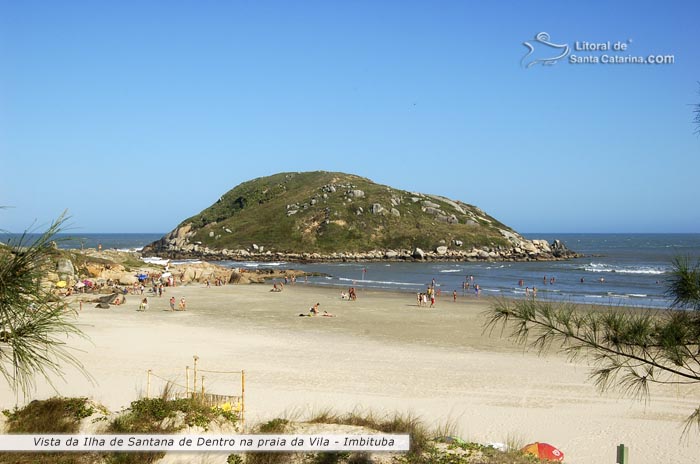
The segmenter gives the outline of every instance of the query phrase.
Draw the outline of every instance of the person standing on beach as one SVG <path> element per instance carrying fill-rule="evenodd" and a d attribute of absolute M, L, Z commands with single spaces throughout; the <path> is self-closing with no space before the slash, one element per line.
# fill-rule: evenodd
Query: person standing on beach
<path fill-rule="evenodd" d="M 311 312 L 313 316 L 318 315 L 320 303 L 317 303 L 310 308 L 310 312 Z"/>
<path fill-rule="evenodd" d="M 456 302 L 457 298 L 457 291 L 455 290 L 453 290 L 453 302 Z"/>
<path fill-rule="evenodd" d="M 175 306 L 176 300 L 174 296 L 172 296 L 169 301 L 170 309 L 172 311 L 176 310 L 175 309 Z"/>
<path fill-rule="evenodd" d="M 184 311 L 186 311 L 186 301 L 184 297 L 181 297 L 179 305 L 179 310 Z"/>

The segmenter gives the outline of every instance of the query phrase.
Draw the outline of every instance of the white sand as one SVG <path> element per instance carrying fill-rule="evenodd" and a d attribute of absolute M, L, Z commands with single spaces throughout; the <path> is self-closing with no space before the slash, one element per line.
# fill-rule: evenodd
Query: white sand
<path fill-rule="evenodd" d="M 147 312 L 136 312 L 139 298 L 130 295 L 127 305 L 107 310 L 93 309 L 94 304 L 86 304 L 78 320 L 91 342 L 75 340 L 72 344 L 84 351 L 77 354 L 97 382 L 95 387 L 74 371 L 67 371 L 68 383 L 57 383 L 62 396 L 89 396 L 116 411 L 144 393 L 148 368 L 166 378 L 184 382 L 184 365 L 192 365 L 192 355 L 198 355 L 200 368 L 212 370 L 246 370 L 246 404 L 248 423 L 288 415 L 301 418 L 329 408 L 339 412 L 358 410 L 390 413 L 403 412 L 418 415 L 431 425 L 454 424 L 462 438 L 479 442 L 546 441 L 565 451 L 567 463 L 614 463 L 616 444 L 629 445 L 631 463 L 694 463 L 700 455 L 700 435 L 695 431 L 687 441 L 680 441 L 683 421 L 700 403 L 700 388 L 654 388 L 647 404 L 613 393 L 599 394 L 587 379 L 588 365 L 570 362 L 558 353 L 540 357 L 505 339 L 482 334 L 482 315 L 488 301 L 465 298 L 455 303 L 444 295 L 434 310 L 417 308 L 414 295 L 360 291 L 356 302 L 340 301 L 339 290 L 307 287 L 300 283 L 280 293 L 270 293 L 267 285 L 213 287 L 193 286 L 176 288 L 159 299 L 154 297 Z M 210 392 L 229 393 L 237 387 L 226 376 L 211 374 L 205 381 Z M 188 312 L 166 312 L 170 295 L 187 297 Z M 338 317 L 297 317 L 316 302 Z M 12 394 L 2 383 L 0 407 L 14 406 Z M 42 381 L 34 398 L 50 397 L 52 392 Z M 161 388 L 154 379 L 153 391 Z"/>

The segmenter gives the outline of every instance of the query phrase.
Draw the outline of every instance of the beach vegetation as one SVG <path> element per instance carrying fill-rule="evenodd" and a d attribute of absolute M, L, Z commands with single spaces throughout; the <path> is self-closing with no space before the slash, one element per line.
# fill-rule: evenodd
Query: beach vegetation
<path fill-rule="evenodd" d="M 42 285 L 42 280 L 50 269 L 53 257 L 57 253 L 55 244 L 56 238 L 66 220 L 65 214 L 50 224 L 46 231 L 37 236 L 27 231 L 17 239 L 10 242 L 0 253 L 0 371 L 12 389 L 28 395 L 35 383 L 37 377 L 42 377 L 53 387 L 52 375 L 62 377 L 64 366 L 71 366 L 89 377 L 82 364 L 74 355 L 66 341 L 71 337 L 85 337 L 74 323 L 75 312 L 68 307 L 64 300 L 56 298 L 49 288 Z"/>
<path fill-rule="evenodd" d="M 542 353 L 553 347 L 562 350 L 572 358 L 583 356 L 594 364 L 589 377 L 601 392 L 615 388 L 633 397 L 648 399 L 651 385 L 659 384 L 689 386 L 700 384 L 700 263 L 690 267 L 687 259 L 675 259 L 667 289 L 674 298 L 672 307 L 665 310 L 642 310 L 630 308 L 585 309 L 573 304 L 531 299 L 510 300 L 497 299 L 486 313 L 486 329 L 492 331 L 499 327 L 517 342 L 528 345 Z M 700 433 L 700 406 L 687 418 L 683 434 L 695 427 Z"/>
<path fill-rule="evenodd" d="M 109 427 L 110 433 L 172 433 L 187 427 L 200 427 L 207 431 L 209 423 L 220 418 L 233 424 L 238 423 L 239 417 L 237 413 L 210 406 L 203 402 L 197 397 L 170 399 L 160 398 L 144 398 L 131 402 L 130 407 L 122 414 L 113 420 Z"/>
<path fill-rule="evenodd" d="M 86 397 L 74 398 L 55 397 L 45 400 L 34 400 L 24 407 L 11 410 L 4 410 L 3 414 L 7 417 L 7 433 L 32 434 L 55 433 L 70 434 L 78 432 L 81 420 L 92 415 L 96 412 L 95 406 L 90 403 Z"/>
<path fill-rule="evenodd" d="M 44 400 L 34 400 L 22 408 L 16 408 L 12 410 L 2 410 L 7 419 L 5 427 L 6 433 L 15 434 L 75 434 L 80 432 L 81 421 L 93 415 L 108 414 L 106 409 L 91 402 L 86 397 L 74 398 L 55 397 Z M 103 461 L 99 453 L 72 453 L 66 452 L 56 453 L 14 452 L 12 453 L 0 453 L 0 462 L 9 462 L 21 464 L 90 464 Z"/>

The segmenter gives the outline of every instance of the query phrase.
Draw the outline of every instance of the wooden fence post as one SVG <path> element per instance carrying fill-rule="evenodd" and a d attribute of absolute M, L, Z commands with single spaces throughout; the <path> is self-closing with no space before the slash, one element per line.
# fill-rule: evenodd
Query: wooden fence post
<path fill-rule="evenodd" d="M 245 429 L 245 371 L 241 369 L 241 412 L 240 410 L 241 416 L 241 427 L 243 432 Z"/>
<path fill-rule="evenodd" d="M 146 398 L 150 398 L 151 377 L 152 370 L 149 369 L 147 372 L 147 387 Z"/>
<path fill-rule="evenodd" d="M 623 444 L 619 444 L 617 448 L 617 458 L 616 463 L 619 464 L 629 464 L 629 448 Z"/>
<path fill-rule="evenodd" d="M 199 359 L 197 355 L 193 355 L 194 362 L 194 366 L 193 371 L 194 369 L 193 376 L 193 394 L 196 395 L 197 391 L 197 363 L 198 359 Z"/>

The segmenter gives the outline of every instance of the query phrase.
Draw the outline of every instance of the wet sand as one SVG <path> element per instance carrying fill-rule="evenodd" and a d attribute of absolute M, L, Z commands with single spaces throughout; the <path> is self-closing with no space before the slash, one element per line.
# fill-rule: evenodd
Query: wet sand
<path fill-rule="evenodd" d="M 248 423 L 283 416 L 303 418 L 323 410 L 413 413 L 430 425 L 452 424 L 463 438 L 484 443 L 545 441 L 565 451 L 568 462 L 596 464 L 615 461 L 615 446 L 622 442 L 630 447 L 631 463 L 692 463 L 700 453 L 700 437 L 694 433 L 689 440 L 680 442 L 683 421 L 699 404 L 700 388 L 653 388 L 648 404 L 613 393 L 599 394 L 587 379 L 589 369 L 584 360 L 573 363 L 558 353 L 541 356 L 497 335 L 483 334 L 484 313 L 490 300 L 459 296 L 455 304 L 451 295 L 442 295 L 435 309 L 418 308 L 415 295 L 358 290 L 358 301 L 341 301 L 339 289 L 313 287 L 299 283 L 275 294 L 268 285 L 247 285 L 204 288 L 201 284 L 169 289 L 162 298 L 149 298 L 150 306 L 146 312 L 136 312 L 140 298 L 132 295 L 124 306 L 104 310 L 85 303 L 78 322 L 91 341 L 73 340 L 70 344 L 81 350 L 77 355 L 98 384 L 92 385 L 73 370 L 67 370 L 67 382 L 56 383 L 62 396 L 88 396 L 117 411 L 146 392 L 146 370 L 179 383 L 184 383 L 184 366 L 193 364 L 192 355 L 199 356 L 199 368 L 216 371 L 246 370 L 246 406 Z M 234 393 L 238 386 L 233 375 L 205 374 L 206 389 L 214 393 Z M 315 303 L 337 317 L 298 317 Z M 187 312 L 169 312 L 168 298 L 187 298 Z M 3 409 L 14 405 L 13 397 L 4 384 L 0 388 Z M 35 399 L 53 395 L 51 389 L 41 381 Z M 154 376 L 152 393 L 163 387 Z"/>

